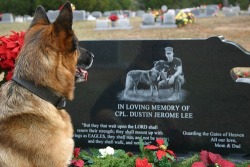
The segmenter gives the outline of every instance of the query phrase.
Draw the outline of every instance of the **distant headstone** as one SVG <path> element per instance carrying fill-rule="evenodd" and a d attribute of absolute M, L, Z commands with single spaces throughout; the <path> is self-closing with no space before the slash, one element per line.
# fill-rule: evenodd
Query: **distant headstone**
<path fill-rule="evenodd" d="M 102 13 L 99 11 L 93 11 L 92 13 L 91 11 L 91 15 L 96 18 L 101 18 L 102 17 Z"/>
<path fill-rule="evenodd" d="M 12 13 L 3 13 L 2 16 L 2 21 L 0 21 L 0 23 L 13 23 L 14 22 L 14 18 Z"/>
<path fill-rule="evenodd" d="M 136 12 L 134 11 L 131 12 L 131 17 L 135 17 L 136 16 Z"/>
<path fill-rule="evenodd" d="M 88 21 L 93 21 L 97 19 L 91 15 L 88 15 L 87 18 Z"/>
<path fill-rule="evenodd" d="M 200 9 L 196 8 L 194 9 L 192 9 L 191 12 L 193 14 L 197 17 L 200 15 Z"/>
<path fill-rule="evenodd" d="M 117 28 L 127 29 L 131 29 L 132 28 L 130 24 L 130 20 L 126 18 L 122 19 L 118 19 L 117 22 Z"/>
<path fill-rule="evenodd" d="M 214 10 L 219 11 L 219 6 L 216 4 L 209 4 L 211 5 L 206 5 L 206 8 L 209 9 L 216 9 Z"/>
<path fill-rule="evenodd" d="M 206 17 L 207 15 L 207 8 L 203 6 L 200 8 L 199 7 L 200 13 L 198 17 Z"/>
<path fill-rule="evenodd" d="M 79 21 L 86 20 L 86 12 L 83 10 L 74 10 L 73 13 L 73 21 Z"/>
<path fill-rule="evenodd" d="M 206 7 L 202 6 L 201 8 L 197 8 L 191 9 L 191 14 L 192 12 L 195 16 L 196 17 L 209 17 L 216 16 L 219 10 L 218 5 L 207 5 Z"/>
<path fill-rule="evenodd" d="M 96 30 L 104 30 L 109 28 L 109 22 L 111 21 L 107 20 L 101 20 L 97 19 L 96 22 Z"/>
<path fill-rule="evenodd" d="M 24 15 L 24 22 L 31 22 L 33 19 L 34 18 L 29 15 Z"/>
<path fill-rule="evenodd" d="M 89 72 L 89 80 L 84 84 L 77 84 L 75 90 L 75 99 L 68 103 L 66 110 L 71 114 L 74 130 L 75 146 L 83 148 L 102 148 L 109 146 L 130 151 L 139 151 L 139 141 L 142 137 L 145 144 L 154 143 L 157 138 L 168 138 L 169 148 L 177 153 L 199 152 L 205 150 L 222 154 L 244 155 L 250 153 L 250 128 L 249 124 L 250 112 L 250 102 L 249 83 L 235 82 L 231 72 L 235 67 L 249 67 L 250 61 L 250 53 L 245 50 L 235 43 L 226 40 L 221 37 L 212 37 L 207 39 L 133 40 L 114 40 L 80 41 L 80 45 L 95 54 L 95 60 Z M 173 85 L 169 81 L 178 69 L 182 69 Z M 168 64 L 166 55 L 174 57 L 172 62 Z"/>
<path fill-rule="evenodd" d="M 60 12 L 61 11 L 57 10 L 52 11 L 54 10 L 49 10 L 47 13 L 48 19 L 49 17 L 50 22 L 54 22 L 58 16 Z"/>
<path fill-rule="evenodd" d="M 121 14 L 120 11 L 116 10 L 115 11 L 111 11 L 111 15 L 117 15 L 117 16 Z"/>
<path fill-rule="evenodd" d="M 143 16 L 145 13 L 145 11 L 139 10 L 140 11 L 136 11 L 136 16 L 139 17 L 143 17 Z"/>
<path fill-rule="evenodd" d="M 231 10 L 238 15 L 240 12 L 241 11 L 240 6 L 233 6 L 232 5 Z"/>
<path fill-rule="evenodd" d="M 111 11 L 105 11 L 103 14 L 104 17 L 109 17 L 111 15 Z"/>
<path fill-rule="evenodd" d="M 214 16 L 217 14 L 217 10 L 213 8 L 207 8 L 206 13 L 206 15 L 207 17 Z"/>
<path fill-rule="evenodd" d="M 227 7 L 223 7 L 222 10 L 223 14 L 228 17 L 229 16 L 235 16 L 239 14 L 235 12 L 231 9 L 233 8 Z"/>
<path fill-rule="evenodd" d="M 143 13 L 142 20 L 142 25 L 154 25 L 155 23 L 155 18 L 153 14 L 149 13 L 145 13 L 144 15 Z"/>
<path fill-rule="evenodd" d="M 177 27 L 175 19 L 175 10 L 168 10 L 168 12 L 163 15 L 163 25 L 171 27 Z"/>
<path fill-rule="evenodd" d="M 20 23 L 24 22 L 24 17 L 20 16 L 16 16 L 15 18 L 15 22 L 20 22 Z"/>
<path fill-rule="evenodd" d="M 123 15 L 126 17 L 130 18 L 132 15 L 132 11 L 128 10 L 123 10 Z"/>

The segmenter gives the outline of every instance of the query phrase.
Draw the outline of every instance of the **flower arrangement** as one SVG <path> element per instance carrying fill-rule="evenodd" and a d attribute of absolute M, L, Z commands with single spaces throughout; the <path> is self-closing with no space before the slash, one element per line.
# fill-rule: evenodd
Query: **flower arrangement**
<path fill-rule="evenodd" d="M 177 157 L 173 151 L 168 149 L 168 142 L 164 139 L 160 138 L 156 140 L 156 145 L 145 145 L 141 138 L 139 144 L 140 149 L 140 153 L 135 155 L 130 152 L 125 152 L 124 150 L 118 149 L 117 150 L 109 146 L 105 148 L 99 149 L 91 149 L 88 151 L 83 151 L 85 150 L 80 151 L 80 148 L 76 148 L 73 155 L 71 167 L 132 167 L 250 167 L 250 161 L 247 161 L 241 164 L 236 165 L 229 161 L 224 159 L 218 154 L 214 154 L 214 153 L 203 150 L 199 154 L 195 154 L 192 156 L 183 160 L 177 161 Z"/>
<path fill-rule="evenodd" d="M 175 17 L 176 23 L 178 27 L 181 27 L 186 25 L 190 23 L 194 23 L 195 21 L 195 19 L 194 14 L 193 14 L 190 12 L 184 12 L 181 10 Z"/>
<path fill-rule="evenodd" d="M 118 149 L 116 150 L 111 147 L 108 146 L 108 147 L 100 149 L 89 149 L 88 151 L 84 150 L 80 151 L 77 155 L 77 157 L 75 154 L 73 155 L 70 167 L 84 167 L 82 166 L 89 167 L 135 167 L 135 159 L 136 159 L 131 152 L 126 153 L 124 150 Z M 79 161 L 83 159 L 83 163 Z"/>
<path fill-rule="evenodd" d="M 11 79 L 13 74 L 13 70 L 15 65 L 15 60 L 17 57 L 20 51 L 22 46 L 23 46 L 25 33 L 23 32 L 18 32 L 12 31 L 12 34 L 8 36 L 0 36 L 0 84 L 2 84 L 7 81 Z"/>
<path fill-rule="evenodd" d="M 113 22 L 118 20 L 119 19 L 117 15 L 113 14 L 109 16 L 109 20 Z"/>
<path fill-rule="evenodd" d="M 238 79 L 239 78 L 250 78 L 250 71 L 249 71 L 237 70 L 239 71 L 235 71 L 235 73 Z"/>

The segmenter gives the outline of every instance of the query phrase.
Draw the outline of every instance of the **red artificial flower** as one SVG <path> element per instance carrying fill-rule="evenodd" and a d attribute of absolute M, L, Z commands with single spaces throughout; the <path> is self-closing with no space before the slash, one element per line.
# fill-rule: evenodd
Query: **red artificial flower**
<path fill-rule="evenodd" d="M 244 77 L 246 78 L 250 77 L 250 72 L 243 72 Z"/>
<path fill-rule="evenodd" d="M 109 16 L 109 19 L 112 21 L 117 21 L 119 19 L 117 15 L 112 14 L 112 15 Z"/>
<path fill-rule="evenodd" d="M 72 164 L 76 167 L 83 167 L 84 165 L 84 161 L 80 159 L 74 159 L 71 161 L 71 165 Z"/>
<path fill-rule="evenodd" d="M 12 72 L 14 68 L 15 64 L 15 60 L 17 57 L 24 43 L 24 39 L 25 33 L 23 32 L 16 32 L 12 31 L 12 34 L 8 36 L 10 37 L 4 36 L 0 36 L 0 68 L 4 70 L 7 70 L 7 74 L 5 79 L 8 81 L 9 80 L 12 78 Z"/>
<path fill-rule="evenodd" d="M 8 71 L 7 76 L 6 74 L 6 79 L 7 81 L 11 80 L 13 75 L 13 71 Z"/>
<path fill-rule="evenodd" d="M 175 160 L 177 158 L 173 151 L 172 150 L 168 150 L 166 144 L 165 146 L 165 142 L 164 139 L 156 139 L 157 145 L 159 146 L 149 145 L 144 147 L 145 149 L 156 150 L 157 150 L 156 155 L 159 161 L 160 159 L 161 161 L 162 157 L 166 156 L 167 153 L 173 156 L 174 156 Z"/>
<path fill-rule="evenodd" d="M 142 159 L 138 158 L 136 160 L 136 167 L 152 167 L 152 164 L 149 163 L 147 159 L 147 158 Z"/>
<path fill-rule="evenodd" d="M 204 162 L 194 162 L 191 167 L 207 167 Z"/>
<path fill-rule="evenodd" d="M 202 150 L 200 153 L 200 158 L 202 162 L 193 163 L 192 167 L 204 167 L 208 165 L 216 165 L 216 164 L 220 166 L 221 167 L 233 167 L 237 166 L 233 163 L 222 158 L 219 154 L 215 154 L 207 151 L 206 150 Z"/>
<path fill-rule="evenodd" d="M 79 158 L 78 157 L 80 153 L 80 148 L 75 148 L 73 154 L 75 158 Z"/>
<path fill-rule="evenodd" d="M 215 164 L 220 158 L 221 160 L 221 156 L 219 154 L 215 154 L 207 151 L 206 150 L 202 150 L 200 153 L 200 159 L 206 164 Z"/>
<path fill-rule="evenodd" d="M 84 161 L 83 160 L 79 158 L 80 152 L 80 148 L 75 148 L 73 154 L 74 157 L 73 158 L 71 162 L 71 164 L 75 166 L 76 167 L 83 167 L 84 165 Z"/>
<path fill-rule="evenodd" d="M 219 159 L 217 163 L 219 165 L 222 167 L 235 167 L 237 166 L 233 163 L 224 159 Z"/>

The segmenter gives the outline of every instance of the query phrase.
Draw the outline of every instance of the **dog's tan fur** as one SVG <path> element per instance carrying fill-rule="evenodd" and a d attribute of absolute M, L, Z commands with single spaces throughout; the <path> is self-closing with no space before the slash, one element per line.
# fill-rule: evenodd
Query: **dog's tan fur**
<path fill-rule="evenodd" d="M 70 162 L 72 155 L 74 144 L 72 138 L 73 134 L 73 130 L 70 117 L 64 109 L 58 109 L 52 104 L 42 99 L 18 84 L 14 81 L 9 81 L 0 89 L 0 167 L 66 167 Z M 79 53 L 75 44 L 75 36 L 72 27 L 72 10 L 68 1 L 61 11 L 57 19 L 54 23 L 50 24 L 43 7 L 38 7 L 33 20 L 25 36 L 25 43 L 19 55 L 14 72 L 14 76 L 20 77 L 33 82 L 37 85 L 45 86 L 52 90 L 56 95 L 65 97 L 70 100 L 73 100 L 73 95 L 75 80 L 76 66 Z"/>

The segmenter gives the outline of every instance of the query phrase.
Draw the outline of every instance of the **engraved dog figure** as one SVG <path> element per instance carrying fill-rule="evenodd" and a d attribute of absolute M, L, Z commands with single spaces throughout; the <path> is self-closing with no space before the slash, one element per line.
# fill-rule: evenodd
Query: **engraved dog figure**
<path fill-rule="evenodd" d="M 160 80 L 160 76 L 165 69 L 168 68 L 168 64 L 167 61 L 161 60 L 157 61 L 155 61 L 153 62 L 154 66 L 152 69 L 148 70 L 132 70 L 127 73 L 124 92 L 124 97 L 127 97 L 127 94 L 129 90 L 133 87 L 133 91 L 138 94 L 137 88 L 139 83 L 143 83 L 150 86 L 151 95 L 152 99 L 154 95 L 153 94 L 154 90 L 158 91 L 157 92 L 158 97 L 159 97 L 158 88 L 158 83 Z"/>

